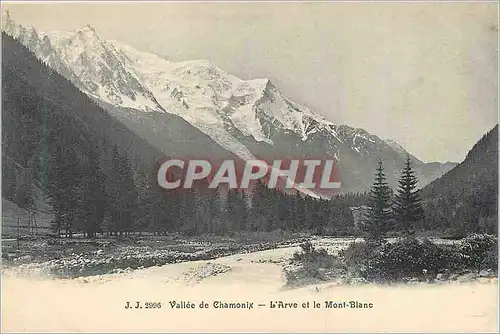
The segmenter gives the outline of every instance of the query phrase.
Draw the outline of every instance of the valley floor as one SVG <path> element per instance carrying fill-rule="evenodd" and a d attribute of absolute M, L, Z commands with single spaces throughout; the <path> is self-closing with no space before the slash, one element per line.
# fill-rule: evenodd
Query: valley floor
<path fill-rule="evenodd" d="M 492 279 L 470 282 L 456 282 L 437 284 L 400 285 L 396 286 L 316 284 L 292 290 L 284 290 L 285 281 L 281 265 L 299 248 L 295 246 L 223 257 L 214 260 L 182 262 L 121 273 L 68 279 L 55 279 L 36 277 L 19 277 L 7 270 L 2 273 L 2 332 L 17 331 L 101 331 L 134 332 L 244 331 L 319 332 L 373 331 L 488 332 L 497 332 L 497 312 L 498 280 Z M 364 309 L 340 308 L 325 308 L 325 300 L 338 303 L 353 301 L 373 304 L 373 308 Z M 254 303 L 252 309 L 229 309 L 213 308 L 216 301 L 232 303 Z M 297 302 L 298 309 L 270 309 L 270 301 Z M 195 308 L 179 309 L 171 307 L 170 301 L 195 303 Z M 124 309 L 128 300 L 134 307 L 137 300 L 143 303 L 143 309 Z M 146 309 L 146 302 L 161 303 L 161 308 Z M 209 308 L 198 308 L 201 301 L 209 303 Z M 314 301 L 320 304 L 321 308 L 313 308 Z M 302 308 L 302 303 L 309 302 L 309 308 Z"/>

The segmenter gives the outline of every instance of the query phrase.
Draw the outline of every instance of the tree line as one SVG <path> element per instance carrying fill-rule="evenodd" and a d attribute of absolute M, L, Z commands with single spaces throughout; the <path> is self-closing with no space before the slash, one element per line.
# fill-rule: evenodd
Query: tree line
<path fill-rule="evenodd" d="M 205 234 L 227 235 L 233 232 L 282 230 L 296 232 L 312 232 L 316 234 L 352 235 L 357 233 L 350 208 L 366 204 L 366 196 L 362 194 L 339 195 L 331 199 L 316 199 L 296 193 L 289 195 L 258 182 L 252 190 L 240 190 L 232 189 L 224 191 L 202 187 L 169 191 L 160 188 L 156 182 L 154 169 L 147 181 L 134 174 L 128 157 L 119 153 L 115 145 L 109 151 L 103 147 L 100 155 L 96 149 L 89 146 L 84 154 L 80 154 L 62 138 L 52 141 L 47 157 L 40 157 L 44 163 L 36 168 L 35 179 L 43 179 L 40 183 L 46 191 L 55 216 L 51 226 L 54 233 L 71 237 L 76 233 L 82 233 L 88 237 L 96 237 L 98 233 L 119 237 L 132 233 L 151 232 L 155 234 L 179 233 L 190 236 Z M 12 200 L 25 209 L 33 208 L 34 202 L 31 191 L 18 191 Z M 30 189 L 20 185 L 15 189 Z"/>
<path fill-rule="evenodd" d="M 107 152 L 101 158 L 85 159 L 79 163 L 69 163 L 67 158 L 58 159 L 59 151 L 54 151 L 55 156 L 52 160 L 49 188 L 49 193 L 56 215 L 53 226 L 56 233 L 63 232 L 69 237 L 76 232 L 82 232 L 89 237 L 94 237 L 98 232 L 119 237 L 125 234 L 147 232 L 158 234 L 179 233 L 190 236 L 205 234 L 227 235 L 235 232 L 250 231 L 260 231 L 267 232 L 278 230 L 297 232 L 313 232 L 319 234 L 352 235 L 357 233 L 350 211 L 351 206 L 362 205 L 367 201 L 363 194 L 350 194 L 335 197 L 331 200 L 312 198 L 298 194 L 286 194 L 275 189 L 270 189 L 260 182 L 252 190 L 240 190 L 232 189 L 224 191 L 202 187 L 169 191 L 160 188 L 156 182 L 154 168 L 149 178 L 140 184 L 135 179 L 127 157 L 119 154 L 115 147 L 111 152 Z M 75 162 L 75 155 L 70 157 Z"/>
<path fill-rule="evenodd" d="M 64 138 L 54 138 L 47 157 L 41 157 L 45 164 L 36 169 L 47 174 L 35 176 L 42 179 L 56 215 L 52 227 L 58 235 L 62 232 L 70 237 L 75 233 L 83 233 L 88 237 L 94 237 L 99 233 L 121 236 L 131 233 L 151 232 L 155 234 L 179 233 L 191 236 L 206 234 L 226 235 L 234 232 L 249 231 L 269 231 L 280 230 L 344 236 L 363 235 L 373 239 L 381 239 L 389 230 L 400 230 L 410 235 L 415 230 L 413 224 L 423 219 L 423 209 L 416 188 L 417 181 L 408 158 L 400 180 L 398 190 L 395 196 L 386 182 L 381 161 L 378 167 L 371 193 L 338 195 L 330 199 L 317 199 L 297 193 L 287 194 L 275 189 L 271 189 L 259 182 L 250 191 L 231 189 L 225 192 L 204 187 L 167 191 L 158 187 L 154 168 L 147 179 L 141 180 L 134 172 L 128 157 L 119 153 L 116 145 L 109 149 L 103 146 L 100 153 L 90 145 L 79 155 Z M 364 206 L 368 209 L 360 230 L 354 223 L 351 207 Z"/>

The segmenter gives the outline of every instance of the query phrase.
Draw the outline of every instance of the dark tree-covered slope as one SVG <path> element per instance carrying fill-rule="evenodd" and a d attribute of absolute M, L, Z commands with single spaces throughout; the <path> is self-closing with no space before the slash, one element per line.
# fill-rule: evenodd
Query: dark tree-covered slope
<path fill-rule="evenodd" d="M 463 162 L 421 190 L 426 209 L 426 223 L 428 228 L 450 229 L 462 233 L 467 233 L 473 231 L 482 231 L 492 233 L 497 233 L 498 169 L 498 124 L 482 137 L 470 151 Z"/>

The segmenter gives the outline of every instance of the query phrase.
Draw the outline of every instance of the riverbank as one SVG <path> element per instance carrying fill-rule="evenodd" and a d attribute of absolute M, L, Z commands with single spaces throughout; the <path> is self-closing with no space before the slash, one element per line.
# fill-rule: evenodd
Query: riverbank
<path fill-rule="evenodd" d="M 126 332 L 253 331 L 312 332 L 380 331 L 481 332 L 496 332 L 498 283 L 497 279 L 444 282 L 440 284 L 425 284 L 382 286 L 367 284 L 340 285 L 333 282 L 309 285 L 294 289 L 283 289 L 287 281 L 282 268 L 300 247 L 293 246 L 222 257 L 216 259 L 177 263 L 118 273 L 73 279 L 30 277 L 20 277 L 7 270 L 2 277 L 2 305 L 3 331 L 109 331 Z M 325 308 L 328 300 L 338 304 L 352 301 L 364 304 L 373 304 L 373 308 Z M 218 308 L 213 302 L 228 303 L 253 303 L 253 308 Z M 270 301 L 281 301 L 285 303 L 297 303 L 297 308 L 270 308 Z M 195 308 L 171 308 L 170 301 L 194 303 Z M 124 309 L 128 300 L 133 306 L 137 300 L 141 302 L 142 309 Z M 146 309 L 146 302 L 161 303 L 161 308 Z M 209 308 L 199 308 L 201 302 L 207 303 Z M 319 303 L 321 308 L 313 308 L 313 302 Z M 308 302 L 309 308 L 301 307 Z"/>

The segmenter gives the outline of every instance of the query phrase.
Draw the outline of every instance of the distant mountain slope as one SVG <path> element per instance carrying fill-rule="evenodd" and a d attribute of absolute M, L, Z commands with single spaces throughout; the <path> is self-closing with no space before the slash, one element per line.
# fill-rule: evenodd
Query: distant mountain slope
<path fill-rule="evenodd" d="M 139 51 L 120 42 L 103 40 L 92 27 L 87 25 L 74 32 L 38 32 L 33 28 L 28 29 L 14 23 L 6 11 L 3 22 L 3 29 L 33 51 L 37 57 L 63 75 L 136 133 L 145 138 L 163 151 L 172 151 L 174 142 L 179 144 L 185 142 L 173 135 L 187 133 L 189 138 L 198 142 L 201 150 L 191 152 L 221 156 L 220 150 L 208 141 L 208 137 L 226 150 L 243 159 L 264 158 L 271 156 L 289 157 L 311 155 L 335 158 L 339 163 L 342 185 L 341 192 L 364 191 L 370 187 L 377 160 L 383 159 L 391 185 L 397 186 L 397 174 L 402 167 L 407 153 L 401 146 L 384 140 L 361 129 L 335 124 L 309 109 L 295 103 L 287 97 L 268 79 L 242 80 L 226 72 L 207 60 L 173 62 L 149 53 Z M 425 163 L 412 156 L 422 186 L 449 170 L 454 164 Z M 208 136 L 189 135 L 194 131 L 182 123 L 181 119 Z"/>
<path fill-rule="evenodd" d="M 474 146 L 463 161 L 451 170 L 425 187 L 420 192 L 427 208 L 428 224 L 433 224 L 437 227 L 458 229 L 465 232 L 479 227 L 491 233 L 497 233 L 498 171 L 498 125 L 497 125 L 480 139 Z"/>

